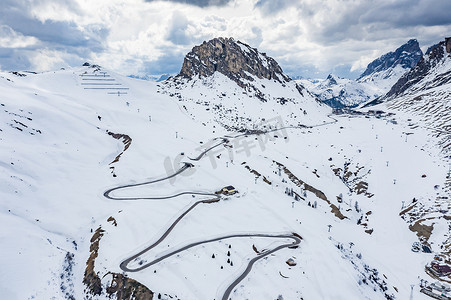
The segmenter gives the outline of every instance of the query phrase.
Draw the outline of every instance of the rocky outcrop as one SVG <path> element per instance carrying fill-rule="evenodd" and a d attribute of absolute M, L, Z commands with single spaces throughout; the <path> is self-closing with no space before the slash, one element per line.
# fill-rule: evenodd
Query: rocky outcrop
<path fill-rule="evenodd" d="M 451 53 L 451 37 L 447 37 L 449 38 L 445 38 L 446 50 L 447 53 Z"/>
<path fill-rule="evenodd" d="M 201 77 L 207 77 L 212 75 L 216 72 L 220 72 L 237 83 L 241 87 L 245 86 L 243 79 L 253 81 L 253 76 L 270 80 L 275 80 L 282 83 L 292 80 L 283 73 L 282 69 L 274 59 L 242 42 L 236 41 L 232 38 L 224 38 L 220 37 L 211 40 L 193 48 L 186 56 L 181 70 L 179 76 L 191 79 L 196 76 Z"/>
<path fill-rule="evenodd" d="M 169 78 L 158 85 L 160 93 L 165 94 L 179 101 L 184 112 L 201 123 L 205 126 L 215 126 L 219 124 L 227 130 L 243 132 L 265 130 L 272 126 L 284 127 L 289 126 L 298 126 L 323 119 L 331 111 L 304 87 L 288 77 L 274 59 L 243 43 L 230 38 L 216 38 L 195 47 L 186 56 L 180 73 L 176 76 Z"/>
<path fill-rule="evenodd" d="M 83 282 L 86 287 L 84 291 L 85 295 L 84 299 L 89 300 L 98 299 L 99 296 L 104 295 L 110 299 L 121 300 L 152 300 L 154 293 L 144 285 L 135 280 L 130 278 L 123 274 L 109 272 L 103 275 L 99 272 L 95 270 L 95 262 L 99 251 L 100 241 L 106 231 L 99 226 L 94 233 L 90 241 L 90 255 L 86 263 Z M 117 226 L 116 220 L 111 216 L 107 221 L 114 220 L 113 225 Z M 107 283 L 102 285 L 102 280 Z"/>
<path fill-rule="evenodd" d="M 416 39 L 412 39 L 400 47 L 395 50 L 394 52 L 390 52 L 380 57 L 372 62 L 368 65 L 366 70 L 360 75 L 359 79 L 374 73 L 383 71 L 396 66 L 399 65 L 406 69 L 414 67 L 421 58 L 423 54 Z"/>
<path fill-rule="evenodd" d="M 110 165 L 111 175 L 112 173 L 113 177 L 117 177 L 116 173 L 115 172 L 115 167 L 113 166 L 112 165 L 117 162 L 118 162 L 120 158 L 124 153 L 130 146 L 132 142 L 132 141 L 131 137 L 125 134 L 118 134 L 111 132 L 107 131 L 107 134 L 118 140 L 121 140 L 124 145 L 124 150 L 116 156 L 114 160 L 108 165 Z"/>

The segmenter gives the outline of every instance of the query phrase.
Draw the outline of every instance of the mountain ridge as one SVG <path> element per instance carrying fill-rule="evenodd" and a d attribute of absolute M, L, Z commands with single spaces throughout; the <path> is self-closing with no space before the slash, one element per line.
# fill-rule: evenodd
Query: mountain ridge
<path fill-rule="evenodd" d="M 419 83 L 421 81 L 439 64 L 445 60 L 447 55 L 449 58 L 451 51 L 451 38 L 447 38 L 443 41 L 442 41 L 435 45 L 430 47 L 424 57 L 421 58 L 415 66 L 415 67 L 401 77 L 392 87 L 388 92 L 381 100 L 388 99 L 398 96 L 405 92 L 408 89 Z M 445 72 L 443 80 L 441 84 L 449 82 L 451 80 L 449 74 Z"/>
<path fill-rule="evenodd" d="M 412 39 L 407 42 L 398 48 L 394 51 L 386 53 L 373 61 L 369 64 L 364 72 L 358 77 L 357 81 L 361 80 L 363 77 L 368 76 L 374 73 L 384 71 L 397 65 L 399 65 L 404 69 L 409 69 L 415 66 L 416 64 L 421 58 L 423 54 L 416 39 Z"/>
<path fill-rule="evenodd" d="M 311 88 L 313 93 L 325 103 L 334 108 L 356 107 L 364 103 L 369 102 L 378 97 L 385 94 L 400 77 L 420 60 L 422 52 L 416 39 L 412 39 L 407 42 L 396 49 L 395 51 L 389 52 L 372 61 L 367 67 L 365 71 L 355 80 L 340 78 L 335 79 L 332 73 L 324 80 L 314 84 Z M 300 81 L 305 83 L 305 80 Z"/>

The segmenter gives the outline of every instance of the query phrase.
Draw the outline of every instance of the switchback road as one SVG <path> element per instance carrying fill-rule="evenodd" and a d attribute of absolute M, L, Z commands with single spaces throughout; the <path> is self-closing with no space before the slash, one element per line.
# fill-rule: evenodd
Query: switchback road
<path fill-rule="evenodd" d="M 159 200 L 175 198 L 184 195 L 199 195 L 212 197 L 211 199 L 201 200 L 194 203 L 180 215 L 154 243 L 144 249 L 121 262 L 120 267 L 124 272 L 136 272 L 141 271 L 166 259 L 172 256 L 196 246 L 222 240 L 233 238 L 258 237 L 280 239 L 291 239 L 292 243 L 286 243 L 269 250 L 259 253 L 249 261 L 246 268 L 232 283 L 228 285 L 221 298 L 223 300 L 229 300 L 230 295 L 238 284 L 249 274 L 254 264 L 259 260 L 273 253 L 285 248 L 297 248 L 302 239 L 297 233 L 277 234 L 261 233 L 257 234 L 253 233 L 245 234 L 234 234 L 226 235 L 207 240 L 204 240 L 189 244 L 157 258 L 150 262 L 141 265 L 135 268 L 128 267 L 129 264 L 164 241 L 182 219 L 199 204 L 209 204 L 221 201 L 221 196 L 214 193 L 208 193 L 192 191 L 182 192 L 174 195 L 158 197 L 116 197 L 112 195 L 112 192 L 123 189 L 146 185 L 170 179 L 193 167 L 193 164 L 184 162 L 184 165 L 178 170 L 169 176 L 149 181 L 139 183 L 123 185 L 106 190 L 103 195 L 108 199 L 125 201 L 130 200 Z M 265 134 L 291 128 L 298 128 L 296 129 L 317 127 L 327 125 L 338 122 L 339 121 L 329 116 L 334 121 L 311 126 L 304 126 L 294 127 L 290 126 L 271 130 L 252 133 L 244 133 L 233 136 L 222 137 L 220 142 L 206 149 L 194 158 L 189 159 L 193 161 L 198 161 L 204 157 L 209 151 L 219 146 L 229 142 L 229 140 L 245 136 L 258 135 Z"/>

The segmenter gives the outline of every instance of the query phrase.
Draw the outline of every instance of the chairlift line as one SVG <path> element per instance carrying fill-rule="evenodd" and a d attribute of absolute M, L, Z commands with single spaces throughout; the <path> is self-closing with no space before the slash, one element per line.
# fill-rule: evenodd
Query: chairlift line
<path fill-rule="evenodd" d="M 104 87 L 84 87 L 85 90 L 91 89 L 94 90 L 129 90 L 129 88 L 125 88 L 117 87 L 118 88 L 110 87 L 112 88 Z"/>

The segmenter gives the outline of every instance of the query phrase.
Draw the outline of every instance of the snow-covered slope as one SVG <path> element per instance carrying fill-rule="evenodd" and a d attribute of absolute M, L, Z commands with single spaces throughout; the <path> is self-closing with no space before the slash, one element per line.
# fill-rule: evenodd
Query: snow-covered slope
<path fill-rule="evenodd" d="M 436 133 L 439 139 L 445 155 L 450 155 L 451 151 L 451 43 L 451 39 L 449 38 L 430 48 L 428 52 L 411 71 L 405 74 L 380 101 L 386 101 L 389 108 L 407 112 L 411 115 L 417 117 L 421 121 L 422 126 L 432 128 Z"/>
<path fill-rule="evenodd" d="M 402 214 L 404 219 L 412 226 L 420 224 L 430 226 L 428 230 L 432 232 L 436 244 L 442 244 L 437 252 L 442 259 L 449 263 L 450 258 L 449 230 L 451 223 L 447 216 L 451 207 L 449 203 L 449 199 L 451 192 L 451 59 L 451 39 L 446 39 L 428 50 L 424 57 L 409 72 L 402 76 L 387 94 L 379 100 L 382 104 L 371 107 L 372 110 L 382 109 L 391 111 L 407 121 L 409 128 L 405 131 L 406 141 L 409 139 L 413 129 L 421 128 L 427 131 L 431 139 L 436 143 L 439 150 L 438 156 L 448 167 L 446 182 L 434 185 L 437 193 L 425 202 L 414 203 Z M 446 235 L 440 235 L 445 231 Z"/>
<path fill-rule="evenodd" d="M 121 76 L 95 66 L 39 74 L 1 73 L 0 152 L 0 239 L 2 248 L 0 280 L 0 294 L 6 299 L 130 299 L 132 292 L 136 299 L 178 299 L 187 300 L 222 299 L 226 290 L 246 269 L 254 258 L 258 258 L 249 273 L 229 292 L 232 299 L 409 299 L 413 283 L 413 299 L 428 299 L 419 292 L 419 279 L 433 280 L 424 273 L 424 265 L 432 260 L 434 254 L 411 252 L 411 244 L 420 239 L 436 253 L 448 245 L 447 218 L 436 220 L 431 236 L 423 236 L 433 221 L 423 220 L 410 228 L 399 214 L 415 197 L 417 205 L 430 203 L 435 197 L 449 196 L 449 192 L 437 188 L 445 185 L 447 170 L 434 137 L 421 127 L 410 127 L 405 113 L 399 116 L 383 114 L 381 118 L 359 115 L 343 115 L 316 120 L 302 116 L 301 126 L 273 131 L 263 131 L 277 126 L 263 123 L 258 134 L 240 134 L 227 130 L 213 120 L 207 127 L 195 118 L 212 118 L 201 104 L 192 105 L 188 113 L 183 106 L 189 102 L 162 94 L 157 84 Z M 236 88 L 219 73 L 205 100 L 210 102 L 220 83 L 227 96 Z M 121 263 L 160 240 L 159 244 L 138 256 L 128 267 L 141 268 L 157 258 L 157 263 L 138 272 L 125 271 Z M 300 245 L 268 253 L 292 241 L 279 236 L 301 236 Z M 231 184 L 239 193 L 220 197 L 209 195 Z M 270 84 L 266 81 L 268 94 L 293 93 Z M 209 91 L 204 84 L 193 80 L 191 93 Z M 151 184 L 135 185 L 172 176 L 179 169 L 181 174 Z M 281 118 L 275 120 L 279 129 L 290 123 Z M 105 190 L 126 185 L 105 195 Z M 287 265 L 291 258 L 297 265 Z M 312 107 L 323 109 L 313 101 Z M 130 200 L 113 200 L 118 198 L 134 198 Z M 404 132 L 410 132 L 406 142 Z M 257 100 L 246 96 L 245 101 Z"/>
<path fill-rule="evenodd" d="M 334 108 L 355 107 L 362 103 L 366 102 L 380 95 L 381 91 L 377 86 L 363 82 L 359 82 L 330 74 L 325 80 L 315 81 L 304 79 L 297 81 L 305 86 L 324 103 Z"/>
<path fill-rule="evenodd" d="M 322 121 L 326 122 L 327 114 L 331 112 L 330 108 L 321 103 L 303 87 L 285 75 L 276 61 L 248 45 L 232 39 L 222 38 L 217 38 L 195 47 L 185 58 L 184 64 L 179 75 L 164 82 L 161 86 L 160 92 L 171 96 L 178 100 L 183 109 L 198 122 L 208 125 L 219 124 L 228 129 L 239 131 L 264 129 L 268 120 L 282 119 L 286 126 L 298 126 L 302 124 L 315 124 Z"/>
<path fill-rule="evenodd" d="M 160 91 L 171 96 L 177 100 L 184 111 L 198 122 L 209 126 L 220 125 L 228 129 L 238 131 L 265 129 L 265 125 L 280 126 L 280 120 L 283 120 L 285 126 L 311 125 L 328 120 L 326 116 L 330 112 L 330 108 L 319 103 L 307 90 L 303 90 L 303 95 L 299 93 L 295 82 L 287 82 L 283 84 L 271 80 L 254 77 L 252 84 L 259 87 L 258 93 L 252 89 L 244 89 L 221 73 L 217 72 L 213 75 L 205 78 L 195 78 L 191 79 L 177 78 L 173 81 L 166 81 L 163 87 Z"/>
<path fill-rule="evenodd" d="M 179 106 L 157 94 L 155 85 L 107 73 L 95 68 L 85 67 L 41 74 L 22 76 L 6 73 L 0 73 L 0 89 L 2 93 L 0 119 L 1 162 L 0 167 L 0 215 L 1 224 L 0 237 L 2 248 L 0 293 L 4 299 L 74 299 L 84 299 L 83 278 L 89 254 L 90 240 L 94 230 L 110 216 L 122 209 L 124 204 L 105 200 L 102 195 L 104 188 L 129 180 L 145 178 L 151 174 L 165 174 L 164 158 L 177 155 L 172 149 L 198 146 L 197 136 L 202 136 L 203 128 L 192 123 L 191 119 L 180 113 Z M 115 138 L 107 133 L 128 134 L 132 139 L 130 147 L 120 157 L 118 162 L 112 163 L 124 149 L 126 139 L 122 137 Z M 177 126 L 169 121 L 177 115 Z M 183 138 L 175 139 L 176 131 Z M 143 162 L 149 166 L 143 168 Z"/>

